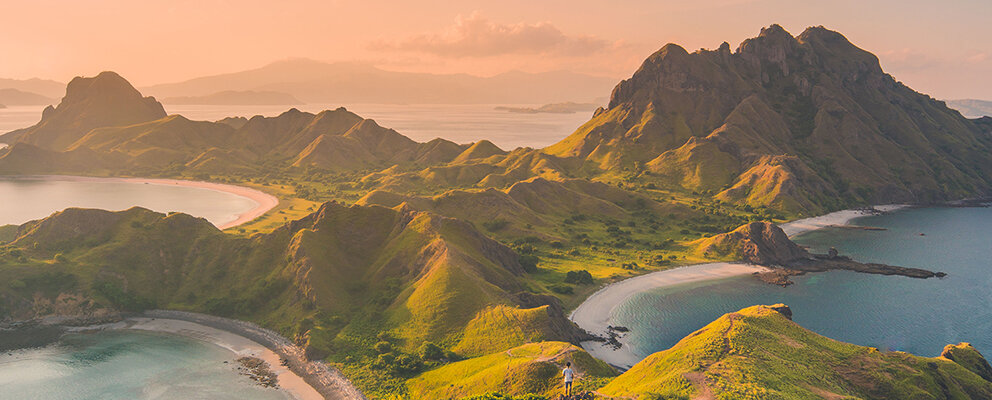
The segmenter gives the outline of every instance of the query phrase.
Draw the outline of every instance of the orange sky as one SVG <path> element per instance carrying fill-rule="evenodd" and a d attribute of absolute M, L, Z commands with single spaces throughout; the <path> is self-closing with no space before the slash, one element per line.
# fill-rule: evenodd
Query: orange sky
<path fill-rule="evenodd" d="M 796 35 L 809 25 L 822 25 L 844 33 L 852 42 L 879 55 L 885 69 L 914 88 L 941 98 L 992 98 L 992 23 L 992 0 L 919 1 L 915 0 L 802 1 L 754 0 L 561 1 L 557 0 L 447 1 L 239 1 L 207 0 L 137 1 L 95 0 L 89 1 L 5 0 L 0 6 L 0 78 L 40 77 L 66 81 L 77 75 L 92 75 L 102 70 L 116 70 L 139 87 L 258 67 L 273 61 L 297 56 L 327 61 L 365 61 L 390 70 L 490 75 L 513 69 L 529 71 L 568 70 L 618 78 L 629 76 L 646 56 L 669 41 L 690 49 L 713 48 L 728 40 L 734 49 L 741 40 L 756 35 L 761 27 L 777 22 Z"/>

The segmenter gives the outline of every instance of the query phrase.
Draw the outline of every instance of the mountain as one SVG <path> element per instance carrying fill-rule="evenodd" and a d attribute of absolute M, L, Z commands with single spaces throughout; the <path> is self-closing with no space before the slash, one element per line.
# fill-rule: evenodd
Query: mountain
<path fill-rule="evenodd" d="M 303 103 L 291 95 L 286 93 L 267 91 L 242 91 L 228 90 L 202 96 L 194 96 L 172 97 L 165 98 L 161 101 L 166 104 L 187 105 L 298 105 Z"/>
<path fill-rule="evenodd" d="M 54 103 L 54 99 L 34 93 L 21 91 L 17 89 L 6 88 L 4 89 L 0 89 L 0 103 L 13 106 L 28 105 L 48 105 Z"/>
<path fill-rule="evenodd" d="M 257 173 L 266 169 L 265 164 L 275 162 L 282 167 L 315 168 L 326 170 L 352 170 L 389 167 L 395 165 L 433 165 L 503 151 L 488 143 L 475 146 L 436 139 L 426 143 L 418 143 L 396 132 L 341 108 L 314 114 L 291 109 L 275 117 L 256 116 L 250 119 L 224 120 L 216 122 L 192 121 L 179 115 L 166 116 L 162 105 L 150 97 L 144 97 L 118 74 L 105 72 L 93 78 L 76 78 L 69 85 L 65 96 L 58 107 L 46 109 L 39 124 L 0 136 L 0 142 L 11 143 L 10 149 L 0 154 L 0 173 L 13 174 L 23 173 L 158 174 L 165 168 L 190 174 L 212 174 L 223 175 Z"/>
<path fill-rule="evenodd" d="M 202 96 L 223 91 L 272 91 L 286 93 L 308 103 L 328 103 L 343 104 L 366 103 L 439 103 L 443 104 L 544 103 L 579 100 L 592 101 L 613 84 L 613 79 L 579 74 L 565 71 L 538 73 L 508 72 L 491 77 L 481 77 L 464 74 L 434 74 L 385 71 L 367 64 L 353 63 L 326 63 L 305 59 L 292 59 L 277 62 L 252 70 L 198 78 L 176 83 L 156 85 L 141 89 L 145 92 L 163 98 L 186 96 Z"/>
<path fill-rule="evenodd" d="M 610 175 L 669 188 L 708 193 L 723 201 L 754 206 L 764 205 L 807 215 L 860 203 L 922 203 L 992 194 L 992 137 L 989 130 L 924 94 L 917 93 L 881 70 L 876 56 L 853 45 L 839 33 L 815 26 L 795 37 L 774 24 L 732 51 L 726 42 L 717 49 L 689 53 L 676 44 L 668 44 L 647 59 L 632 77 L 621 82 L 613 91 L 609 105 L 569 137 L 543 150 L 552 156 L 581 159 L 593 175 Z"/>
<path fill-rule="evenodd" d="M 599 390 L 600 394 L 625 398 L 748 398 L 775 399 L 969 399 L 992 398 L 992 382 L 982 375 L 988 372 L 987 362 L 974 348 L 966 344 L 948 346 L 943 356 L 934 358 L 922 357 L 902 352 L 882 352 L 877 349 L 839 342 L 816 334 L 791 321 L 792 312 L 786 305 L 755 306 L 725 315 L 683 339 L 670 349 L 650 355 Z"/>
<path fill-rule="evenodd" d="M 947 101 L 948 106 L 961 112 L 965 116 L 971 118 L 992 117 L 992 101 L 979 100 L 973 99 L 961 99 L 959 100 L 951 100 Z"/>
<path fill-rule="evenodd" d="M 57 107 L 50 106 L 43 111 L 42 118 L 39 123 L 31 127 L 11 132 L 0 136 L 0 142 L 12 144 L 17 142 L 30 144 L 52 150 L 64 150 L 92 129 L 101 127 L 130 125 L 162 118 L 166 116 L 163 106 L 151 97 L 144 97 L 123 78 L 112 72 L 104 72 L 92 78 L 76 77 L 67 85 L 65 95 Z"/>
<path fill-rule="evenodd" d="M 23 80 L 0 78 L 0 89 L 15 89 L 24 92 L 35 93 L 48 98 L 57 98 L 65 92 L 66 85 L 60 82 L 35 78 Z"/>

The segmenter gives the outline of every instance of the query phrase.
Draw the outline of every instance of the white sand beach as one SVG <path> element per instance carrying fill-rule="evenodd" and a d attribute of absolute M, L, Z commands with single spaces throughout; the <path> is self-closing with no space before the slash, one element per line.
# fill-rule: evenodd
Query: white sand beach
<path fill-rule="evenodd" d="M 864 216 L 871 215 L 871 212 L 861 209 L 853 209 L 849 210 L 843 210 L 815 217 L 807 218 L 784 223 L 779 225 L 788 236 L 791 237 L 810 231 L 828 227 L 848 224 L 852 220 Z M 873 209 L 883 212 L 889 212 L 908 207 L 910 205 L 895 204 L 874 206 Z"/>
<path fill-rule="evenodd" d="M 583 329 L 597 335 L 606 335 L 612 311 L 637 293 L 652 289 L 694 282 L 739 276 L 765 271 L 764 267 L 744 264 L 719 262 L 681 267 L 642 275 L 611 284 L 597 291 L 576 308 L 570 315 L 570 319 Z M 639 361 L 639 357 L 634 354 L 629 343 L 620 338 L 622 348 L 615 350 L 611 346 L 598 342 L 583 342 L 582 347 L 595 357 L 612 365 L 626 369 Z"/>
<path fill-rule="evenodd" d="M 116 323 L 78 328 L 70 328 L 69 331 L 78 331 L 112 329 L 127 329 L 167 333 L 195 339 L 216 345 L 228 350 L 240 357 L 255 357 L 263 360 L 268 363 L 271 370 L 277 375 L 279 388 L 287 392 L 297 400 L 321 400 L 325 399 L 316 389 L 305 382 L 302 377 L 282 365 L 280 356 L 263 345 L 237 334 L 188 321 L 158 318 L 132 317 Z"/>
<path fill-rule="evenodd" d="M 138 183 L 158 185 L 194 187 L 232 194 L 250 199 L 257 205 L 250 210 L 238 215 L 236 219 L 218 226 L 222 230 L 238 226 L 251 221 L 261 216 L 276 206 L 279 202 L 276 197 L 264 192 L 254 189 L 240 186 L 208 182 L 170 179 L 147 178 L 93 177 L 62 175 L 46 175 L 39 177 L 47 179 L 80 182 L 117 182 Z"/>

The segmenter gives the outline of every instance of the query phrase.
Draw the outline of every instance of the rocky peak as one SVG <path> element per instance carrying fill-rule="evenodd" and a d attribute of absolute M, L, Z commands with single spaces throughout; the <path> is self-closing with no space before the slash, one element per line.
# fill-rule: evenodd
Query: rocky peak
<path fill-rule="evenodd" d="M 66 94 L 57 107 L 47 107 L 42 114 L 42 120 L 35 126 L 11 133 L 20 136 L 18 140 L 53 150 L 63 150 L 92 129 L 103 127 L 131 125 L 164 118 L 166 113 L 162 105 L 152 97 L 144 97 L 126 80 L 116 73 L 107 71 L 91 78 L 76 77 L 66 86 Z"/>

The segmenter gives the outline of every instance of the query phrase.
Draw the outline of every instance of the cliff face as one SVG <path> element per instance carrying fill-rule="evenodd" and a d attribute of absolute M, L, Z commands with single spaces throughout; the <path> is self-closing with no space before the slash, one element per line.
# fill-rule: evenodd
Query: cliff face
<path fill-rule="evenodd" d="M 992 184 L 992 137 L 976 121 L 968 120 L 939 101 L 916 92 L 882 71 L 876 56 L 851 44 L 843 35 L 820 27 L 811 27 L 795 38 L 775 24 L 732 51 L 726 42 L 716 50 L 701 50 L 691 54 L 671 43 L 648 58 L 633 76 L 615 87 L 609 106 L 564 141 L 544 149 L 546 153 L 566 157 L 577 157 L 603 171 L 630 169 L 643 181 L 714 193 L 721 200 L 756 205 L 769 205 L 795 212 L 816 212 L 857 202 L 925 202 L 988 193 Z"/>
<path fill-rule="evenodd" d="M 65 95 L 57 107 L 49 107 L 44 110 L 42 120 L 34 126 L 0 136 L 0 142 L 12 143 L 16 141 L 31 144 L 51 150 L 64 150 L 90 130 L 101 127 L 129 125 L 159 119 L 166 116 L 163 106 L 152 97 L 144 97 L 122 77 L 112 72 L 103 72 L 92 78 L 76 77 L 68 84 Z"/>

